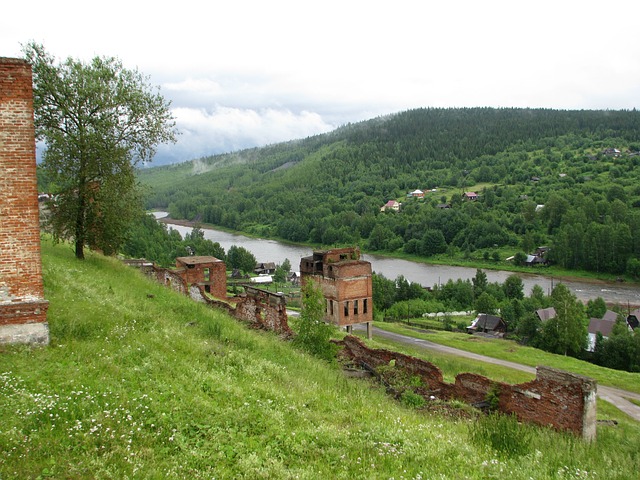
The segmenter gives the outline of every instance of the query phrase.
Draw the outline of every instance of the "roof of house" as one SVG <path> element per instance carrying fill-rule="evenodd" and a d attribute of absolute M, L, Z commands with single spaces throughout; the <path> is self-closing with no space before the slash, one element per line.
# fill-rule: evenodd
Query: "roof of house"
<path fill-rule="evenodd" d="M 618 315 L 616 312 L 609 310 L 607 310 L 604 315 L 603 314 L 602 320 L 605 320 L 610 321 L 615 323 L 617 321 Z"/>
<path fill-rule="evenodd" d="M 502 318 L 497 316 L 483 313 L 479 313 L 474 320 L 472 324 L 469 328 L 472 329 L 495 330 L 500 326 L 504 326 L 504 322 Z"/>
<path fill-rule="evenodd" d="M 604 337 L 608 337 L 611 333 L 614 325 L 615 325 L 615 321 L 612 321 L 603 319 L 591 318 L 589 324 L 588 329 L 588 333 L 593 334 L 600 332 Z"/>
<path fill-rule="evenodd" d="M 217 257 L 209 256 L 188 256 L 186 257 L 177 257 L 176 260 L 186 265 L 196 265 L 203 264 L 218 263 L 223 261 L 216 258 Z"/>
<path fill-rule="evenodd" d="M 536 313 L 542 322 L 544 322 L 553 318 L 555 318 L 556 314 L 555 308 L 554 307 L 550 307 L 548 308 L 547 308 L 536 310 Z"/>
<path fill-rule="evenodd" d="M 258 263 L 256 266 L 257 269 L 274 269 L 277 267 L 276 266 L 275 262 L 261 262 L 263 263 Z"/>
<path fill-rule="evenodd" d="M 398 205 L 400 204 L 395 200 L 390 200 L 384 205 L 390 207 Z"/>

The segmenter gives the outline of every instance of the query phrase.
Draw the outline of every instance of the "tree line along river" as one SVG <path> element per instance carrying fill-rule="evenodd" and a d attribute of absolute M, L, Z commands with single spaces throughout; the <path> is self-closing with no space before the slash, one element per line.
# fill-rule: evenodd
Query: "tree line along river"
<path fill-rule="evenodd" d="M 416 282 L 425 287 L 430 287 L 459 279 L 472 279 L 476 273 L 476 268 L 427 264 L 400 259 L 368 254 L 363 254 L 363 259 L 371 262 L 373 271 L 390 279 L 394 279 L 401 275 L 411 282 Z M 233 245 L 242 246 L 253 254 L 258 262 L 273 262 L 279 265 L 288 258 L 294 271 L 298 271 L 301 258 L 312 254 L 312 247 L 286 244 L 273 240 L 254 238 L 207 228 L 202 228 L 205 238 L 217 242 L 227 251 Z M 631 307 L 640 306 L 640 287 L 619 282 L 569 280 L 563 279 L 562 281 L 583 303 L 601 296 L 606 302 Z M 543 274 L 516 273 L 523 281 L 525 294 L 528 295 L 534 285 L 540 285 L 547 295 L 560 280 Z M 502 283 L 515 272 L 495 270 L 484 270 L 489 281 Z M 177 230 L 183 237 L 193 229 L 191 227 L 168 223 L 168 227 Z M 166 212 L 155 212 L 156 219 L 166 216 Z"/>

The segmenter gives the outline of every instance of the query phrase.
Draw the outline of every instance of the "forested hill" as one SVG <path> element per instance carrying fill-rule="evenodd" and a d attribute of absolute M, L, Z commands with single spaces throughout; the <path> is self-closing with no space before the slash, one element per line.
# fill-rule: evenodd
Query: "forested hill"
<path fill-rule="evenodd" d="M 543 109 L 468 108 L 464 109 L 417 109 L 342 127 L 330 133 L 301 140 L 200 159 L 176 165 L 141 171 L 141 181 L 151 186 L 146 206 L 170 210 L 171 217 L 190 219 L 260 235 L 327 245 L 358 244 L 370 251 L 403 251 L 420 255 L 481 255 L 499 260 L 519 252 L 530 253 L 539 245 L 551 245 L 550 259 L 564 267 L 636 275 L 639 270 L 640 242 L 636 241 L 640 218 L 640 113 L 634 111 L 562 111 Z M 389 199 L 403 203 L 398 212 L 380 212 Z M 416 188 L 426 192 L 423 199 L 407 196 Z M 479 194 L 477 201 L 463 200 L 465 191 Z"/>

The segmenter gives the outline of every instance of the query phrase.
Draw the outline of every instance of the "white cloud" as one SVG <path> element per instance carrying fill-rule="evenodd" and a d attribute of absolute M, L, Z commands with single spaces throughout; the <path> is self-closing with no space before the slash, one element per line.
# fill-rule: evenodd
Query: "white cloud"
<path fill-rule="evenodd" d="M 218 105 L 210 109 L 178 107 L 172 110 L 176 120 L 177 126 L 181 133 L 178 143 L 170 148 L 166 147 L 159 149 L 159 157 L 156 163 L 164 163 L 168 161 L 183 161 L 219 153 L 230 152 L 258 145 L 265 145 L 293 139 L 302 138 L 333 130 L 335 126 L 325 122 L 319 114 L 307 111 L 293 112 L 287 109 L 266 108 L 257 110 L 222 106 Z"/>
<path fill-rule="evenodd" d="M 117 0 L 105 4 L 68 0 L 64 12 L 51 0 L 33 0 L 29 2 L 8 2 L 0 19 L 0 56 L 20 56 L 20 44 L 33 39 L 43 43 L 49 52 L 61 59 L 70 56 L 87 60 L 96 55 L 118 56 L 128 68 L 139 67 L 171 102 L 184 133 L 176 147 L 161 147 L 162 156 L 183 160 L 191 152 L 199 156 L 321 133 L 332 127 L 406 109 L 429 106 L 446 107 L 478 106 L 568 108 L 640 108 L 640 31 L 632 25 L 640 10 L 640 4 L 627 0 L 610 0 L 598 3 L 575 0 L 540 0 L 536 3 L 507 0 L 461 0 L 454 2 L 391 2 L 379 0 L 326 0 L 322 4 L 290 0 L 219 2 L 185 0 L 168 8 L 145 2 Z"/>

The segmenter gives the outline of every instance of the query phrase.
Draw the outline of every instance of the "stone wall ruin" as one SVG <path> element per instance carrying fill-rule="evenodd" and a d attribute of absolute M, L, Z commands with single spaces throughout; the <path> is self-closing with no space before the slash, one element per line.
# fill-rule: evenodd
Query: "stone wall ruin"
<path fill-rule="evenodd" d="M 444 400 L 458 399 L 470 404 L 479 404 L 486 401 L 490 393 L 498 398 L 497 408 L 499 412 L 515 415 L 519 421 L 550 427 L 560 431 L 568 431 L 590 441 L 596 438 L 596 400 L 597 386 L 594 380 L 578 375 L 543 366 L 537 367 L 536 379 L 526 383 L 514 385 L 493 381 L 480 375 L 469 373 L 457 374 L 454 384 L 445 382 L 441 370 L 430 362 L 389 350 L 368 348 L 358 337 L 346 336 L 342 341 L 337 343 L 342 347 L 341 356 L 359 366 L 366 366 L 372 370 L 392 364 L 413 376 L 418 376 L 423 386 L 415 390 L 426 399 L 433 397 Z"/>

